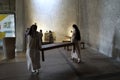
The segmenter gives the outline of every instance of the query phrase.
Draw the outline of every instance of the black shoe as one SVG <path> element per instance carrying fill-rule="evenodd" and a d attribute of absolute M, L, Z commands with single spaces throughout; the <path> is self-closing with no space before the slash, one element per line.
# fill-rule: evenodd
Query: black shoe
<path fill-rule="evenodd" d="M 37 75 L 39 75 L 39 72 L 36 72 Z"/>
<path fill-rule="evenodd" d="M 32 73 L 30 74 L 35 75 L 36 74 L 36 70 L 34 70 L 30 72 Z"/>
<path fill-rule="evenodd" d="M 39 75 L 39 70 L 36 70 L 36 74 Z"/>

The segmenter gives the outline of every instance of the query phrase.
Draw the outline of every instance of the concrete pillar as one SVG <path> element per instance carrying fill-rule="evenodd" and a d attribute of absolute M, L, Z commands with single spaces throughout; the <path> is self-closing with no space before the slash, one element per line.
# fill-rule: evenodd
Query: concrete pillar
<path fill-rule="evenodd" d="M 25 0 L 16 0 L 16 51 L 23 51 L 24 49 L 24 2 L 23 1 Z"/>

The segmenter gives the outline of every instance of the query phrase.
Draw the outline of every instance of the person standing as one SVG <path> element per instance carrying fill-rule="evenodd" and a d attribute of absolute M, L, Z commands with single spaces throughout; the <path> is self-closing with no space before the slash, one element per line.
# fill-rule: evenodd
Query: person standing
<path fill-rule="evenodd" d="M 43 34 L 41 28 L 39 33 L 41 42 L 43 43 L 42 36 L 43 38 Z"/>
<path fill-rule="evenodd" d="M 54 41 L 53 34 L 51 30 L 49 32 L 49 43 L 53 43 Z"/>
<path fill-rule="evenodd" d="M 25 31 L 25 38 L 26 38 L 29 32 L 30 28 L 27 28 Z"/>
<path fill-rule="evenodd" d="M 30 72 L 39 74 L 40 66 L 41 68 L 40 61 L 40 56 L 41 42 L 39 34 L 40 33 L 36 31 L 37 29 L 37 25 L 35 24 L 31 26 L 29 32 L 27 36 L 27 45 L 26 56 L 28 69 Z"/>
<path fill-rule="evenodd" d="M 71 53 L 75 53 L 73 54 L 77 53 L 77 62 L 79 63 L 81 60 L 80 47 L 80 43 L 81 39 L 80 30 L 79 30 L 77 25 L 75 24 L 72 25 L 73 29 L 71 40 L 71 41 L 74 45 L 73 48 L 73 52 Z M 72 58 L 73 60 L 73 57 Z"/>

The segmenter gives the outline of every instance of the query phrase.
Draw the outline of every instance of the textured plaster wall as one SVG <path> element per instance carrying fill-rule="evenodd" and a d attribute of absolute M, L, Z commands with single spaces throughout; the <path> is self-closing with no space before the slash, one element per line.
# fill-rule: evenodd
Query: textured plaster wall
<path fill-rule="evenodd" d="M 69 34 L 71 29 L 72 24 L 77 23 L 78 23 L 78 0 L 45 0 L 47 1 L 41 0 L 24 0 L 25 6 L 25 26 L 28 27 L 34 23 L 37 23 L 38 27 L 38 32 L 41 28 L 43 31 L 43 32 L 51 30 L 55 32 L 56 36 L 56 41 L 61 41 L 65 38 L 64 36 Z"/>
<path fill-rule="evenodd" d="M 47 30 L 51 30 L 55 32 L 56 34 L 57 41 L 61 41 L 65 38 L 63 37 L 70 32 L 72 24 L 75 23 L 76 23 L 81 27 L 79 27 L 81 31 L 82 39 L 87 44 L 94 49 L 110 57 L 112 57 L 118 60 L 120 60 L 120 16 L 120 0 L 50 0 L 52 2 L 47 2 L 47 3 L 42 0 L 44 2 L 40 2 L 40 0 L 28 0 L 24 0 L 24 5 L 23 5 L 19 4 L 22 3 L 21 0 L 17 0 L 17 4 L 16 5 L 17 9 L 16 14 L 16 37 L 17 35 L 16 44 L 17 48 L 20 49 L 24 48 L 24 32 L 25 28 L 30 27 L 33 23 L 37 23 L 38 27 L 38 30 L 42 28 L 44 33 Z M 49 0 L 45 0 L 48 1 L 50 1 Z"/>
<path fill-rule="evenodd" d="M 24 17 L 23 8 L 24 10 L 23 4 L 23 0 L 16 0 L 16 51 L 23 51 L 25 47 L 24 42 L 25 41 L 24 36 Z"/>
<path fill-rule="evenodd" d="M 86 43 L 88 43 L 88 45 L 104 54 L 110 57 L 113 57 L 119 60 L 120 54 L 120 42 L 119 44 L 120 38 L 120 0 L 80 0 L 84 5 L 85 3 L 85 6 L 81 6 L 84 8 L 79 7 L 82 13 L 82 14 L 80 15 L 84 17 L 80 17 L 81 21 L 82 21 L 81 26 L 83 31 L 82 34 L 86 36 L 83 36 L 85 42 L 86 40 Z"/>

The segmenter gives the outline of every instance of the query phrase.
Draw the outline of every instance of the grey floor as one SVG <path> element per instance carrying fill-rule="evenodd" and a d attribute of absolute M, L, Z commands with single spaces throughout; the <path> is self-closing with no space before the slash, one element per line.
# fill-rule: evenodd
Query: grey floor
<path fill-rule="evenodd" d="M 45 52 L 45 62 L 42 62 L 41 60 L 41 67 L 40 74 L 38 75 L 31 75 L 31 74 L 29 71 L 28 73 L 26 61 L 25 52 L 20 53 L 16 53 L 16 58 L 11 60 L 5 60 L 1 54 L 0 59 L 1 57 L 0 64 L 0 80 L 120 80 L 120 62 L 118 62 L 111 58 L 109 58 L 97 52 L 90 49 L 82 49 L 81 52 L 82 58 L 82 62 L 78 64 L 76 61 L 72 61 L 70 58 L 70 51 L 68 51 L 63 48 L 56 48 L 58 49 L 54 49 L 46 51 Z"/>

